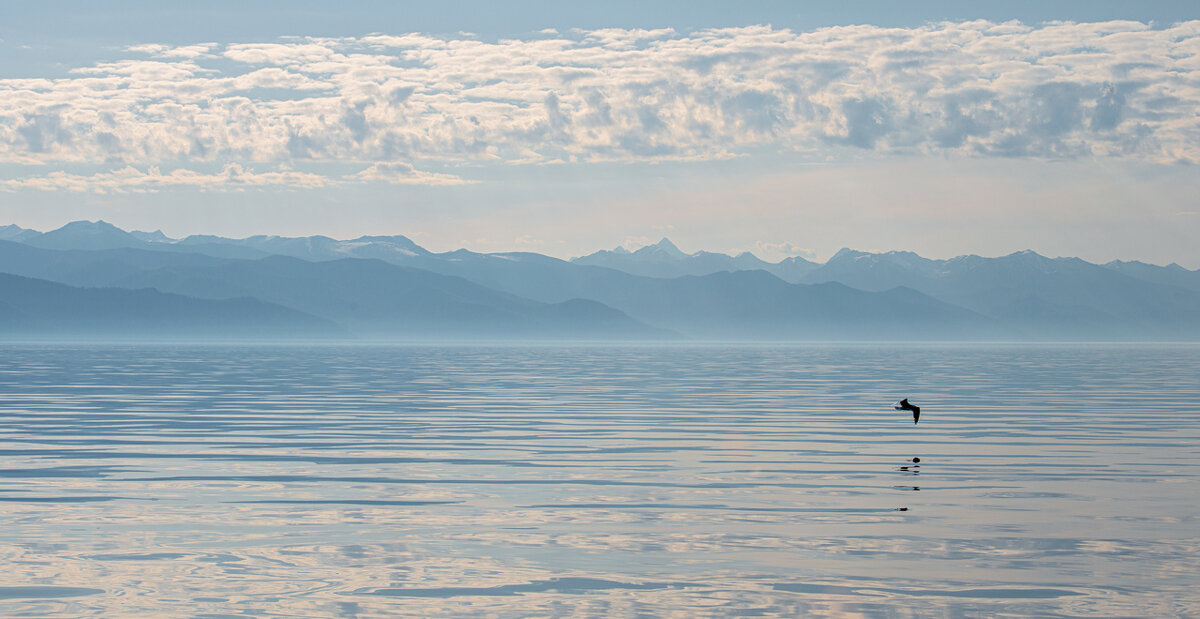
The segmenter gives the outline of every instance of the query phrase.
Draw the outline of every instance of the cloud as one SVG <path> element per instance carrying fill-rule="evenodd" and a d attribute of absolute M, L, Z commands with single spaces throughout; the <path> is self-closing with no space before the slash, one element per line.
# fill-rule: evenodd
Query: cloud
<path fill-rule="evenodd" d="M 798 256 L 810 260 L 814 260 L 817 254 L 813 249 L 801 247 L 789 242 L 783 242 L 775 243 L 764 241 L 756 241 L 753 253 L 764 260 L 771 262 L 777 262 L 786 258 Z M 729 253 L 736 253 L 732 251 Z"/>
<path fill-rule="evenodd" d="M 69 145 L 72 137 L 70 131 L 63 127 L 62 120 L 58 114 L 53 112 L 46 112 L 26 116 L 23 123 L 16 127 L 16 132 L 24 139 L 27 150 L 30 154 L 42 154 L 47 153 L 56 147 Z"/>
<path fill-rule="evenodd" d="M 396 184 L 405 184 L 435 186 L 443 186 L 469 184 L 475 183 L 450 174 L 427 172 L 414 169 L 410 164 L 393 162 L 391 163 L 377 163 L 356 174 L 352 175 L 352 178 L 363 181 L 378 181 Z"/>
<path fill-rule="evenodd" d="M 536 248 L 540 248 L 546 244 L 546 241 L 534 237 L 529 235 L 522 235 L 513 239 L 513 245 L 521 249 Z"/>
<path fill-rule="evenodd" d="M 149 193 L 174 188 L 192 188 L 202 190 L 239 190 L 270 187 L 293 189 L 312 189 L 367 182 L 433 186 L 444 186 L 470 184 L 476 182 L 448 174 L 415 170 L 411 165 L 393 162 L 374 164 L 359 172 L 340 177 L 293 170 L 285 166 L 265 171 L 256 171 L 235 163 L 226 164 L 220 172 L 208 173 L 182 168 L 164 172 L 157 166 L 150 166 L 144 169 L 132 166 L 88 175 L 58 171 L 0 181 L 0 191 L 14 191 L 24 189 L 55 191 L 110 193 Z"/>
<path fill-rule="evenodd" d="M 203 43 L 176 47 L 159 44 L 144 44 L 125 47 L 126 51 L 142 53 L 161 58 L 189 58 L 212 57 L 211 51 L 217 47 L 217 43 Z"/>
<path fill-rule="evenodd" d="M 320 43 L 274 43 L 270 44 L 234 44 L 228 45 L 222 55 L 227 58 L 238 62 L 252 64 L 289 65 L 301 65 L 317 63 L 326 61 L 339 55 L 330 47 Z"/>
<path fill-rule="evenodd" d="M 65 78 L 0 79 L 0 164 L 109 164 L 113 170 L 194 162 L 280 165 L 295 160 L 363 163 L 362 177 L 388 182 L 416 178 L 388 168 L 395 162 L 454 164 L 470 162 L 530 163 L 720 159 L 755 152 L 788 152 L 827 158 L 919 153 L 969 157 L 1112 158 L 1163 163 L 1200 161 L 1200 20 L 1157 29 L 1135 22 L 1024 24 L 976 21 L 909 28 L 846 26 L 801 33 L 761 26 L 681 32 L 611 29 L 539 33 L 528 38 L 484 42 L 467 35 L 376 34 L 358 38 L 287 38 L 272 42 L 172 46 L 150 43 L 125 48 L 126 58 L 73 69 Z"/>
<path fill-rule="evenodd" d="M 169 188 L 187 187 L 205 190 L 214 189 L 226 190 L 267 187 L 272 186 L 299 189 L 309 189 L 329 186 L 337 182 L 322 175 L 288 170 L 277 170 L 265 172 L 254 172 L 236 164 L 228 164 L 219 173 L 205 173 L 184 169 L 178 169 L 165 173 L 155 166 L 151 166 L 144 170 L 129 166 L 116 170 L 88 175 L 80 175 L 57 171 L 43 175 L 9 180 L 0 180 L 0 190 L 11 191 L 22 189 L 57 190 L 76 192 L 117 193 L 147 193 Z"/>
<path fill-rule="evenodd" d="M 628 236 L 617 246 L 628 251 L 636 251 L 636 250 L 653 244 L 659 241 L 661 237 L 659 238 L 653 238 L 646 236 Z"/>

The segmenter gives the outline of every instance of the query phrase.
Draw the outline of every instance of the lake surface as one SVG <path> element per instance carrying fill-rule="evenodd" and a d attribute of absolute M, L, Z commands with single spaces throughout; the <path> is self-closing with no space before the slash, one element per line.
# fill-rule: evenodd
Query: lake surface
<path fill-rule="evenodd" d="M 1200 347 L 1187 345 L 670 347 L 76 346 L 4 345 L 0 355 L 0 616 L 562 616 L 1200 616 Z M 920 424 L 890 406 L 903 396 L 923 407 Z"/>

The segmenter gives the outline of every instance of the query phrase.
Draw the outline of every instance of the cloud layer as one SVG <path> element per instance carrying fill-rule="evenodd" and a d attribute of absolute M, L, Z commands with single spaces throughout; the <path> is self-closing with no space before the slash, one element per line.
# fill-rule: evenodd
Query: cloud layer
<path fill-rule="evenodd" d="M 789 152 L 827 158 L 910 153 L 1049 158 L 1116 158 L 1158 162 L 1200 162 L 1200 21 L 1158 30 L 1137 22 L 1024 25 L 969 21 L 903 29 L 857 26 L 798 33 L 766 27 L 708 30 L 691 33 L 617 29 L 538 34 L 535 39 L 490 41 L 409 34 L 340 39 L 305 38 L 253 44 L 137 45 L 118 60 L 75 69 L 64 79 L 0 79 L 0 162 L 28 166 L 29 176 L 0 181 L 0 188 L 100 189 L 142 191 L 173 185 L 228 187 L 299 182 L 303 187 L 346 182 L 389 182 L 440 185 L 466 182 L 455 175 L 421 170 L 468 164 L 716 159 L 751 153 Z M 312 162 L 355 163 L 361 171 L 336 178 L 289 169 Z M 43 172 L 72 164 L 105 165 L 110 171 L 90 176 Z M 227 167 L 219 174 L 192 172 L 199 163 Z"/>

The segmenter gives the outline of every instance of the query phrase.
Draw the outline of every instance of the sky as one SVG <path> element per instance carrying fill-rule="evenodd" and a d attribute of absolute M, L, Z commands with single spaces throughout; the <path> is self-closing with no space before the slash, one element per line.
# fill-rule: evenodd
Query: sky
<path fill-rule="evenodd" d="M 591 4 L 536 2 L 116 2 L 4 3 L 0 8 L 0 223 L 47 231 L 78 219 L 106 220 L 126 229 L 232 236 L 404 234 L 431 250 L 532 251 L 566 258 L 616 246 L 635 247 L 669 237 L 685 251 L 751 251 L 769 261 L 795 255 L 822 261 L 844 246 L 867 251 L 908 250 L 936 259 L 964 254 L 1001 255 L 1025 249 L 1100 262 L 1116 259 L 1200 265 L 1200 2 L 969 2 L 614 2 Z"/>

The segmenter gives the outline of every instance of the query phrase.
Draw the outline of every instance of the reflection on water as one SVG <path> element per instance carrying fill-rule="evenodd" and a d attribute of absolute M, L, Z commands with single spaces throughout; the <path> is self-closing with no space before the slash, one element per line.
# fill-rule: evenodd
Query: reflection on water
<path fill-rule="evenodd" d="M 1200 377 L 1200 348 L 1188 346 L 441 347 L 9 346 L 0 358 L 0 534 L 0 616 L 152 615 L 181 616 L 649 616 L 1200 615 L 1200 507 Z M 904 395 L 923 405 L 919 426 L 890 406 Z"/>

